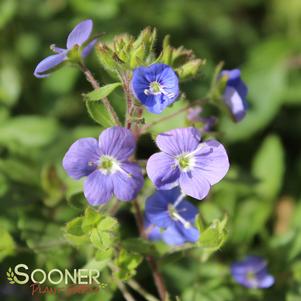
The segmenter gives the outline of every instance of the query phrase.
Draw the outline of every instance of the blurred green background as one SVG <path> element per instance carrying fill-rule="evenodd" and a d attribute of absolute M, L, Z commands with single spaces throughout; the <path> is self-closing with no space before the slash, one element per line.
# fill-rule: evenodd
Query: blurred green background
<path fill-rule="evenodd" d="M 78 188 L 69 183 L 59 164 L 68 146 L 78 137 L 97 136 L 100 130 L 88 117 L 80 95 L 91 90 L 78 70 L 67 67 L 42 80 L 33 77 L 33 70 L 39 61 L 50 54 L 49 45 L 54 43 L 63 48 L 69 31 L 80 21 L 90 17 L 94 22 L 94 32 L 106 32 L 103 40 L 110 40 L 114 35 L 125 32 L 136 35 L 147 25 L 158 28 L 158 53 L 164 35 L 170 34 L 172 44 L 194 50 L 197 56 L 208 61 L 198 79 L 183 84 L 183 88 L 192 100 L 205 95 L 215 64 L 224 60 L 226 69 L 241 68 L 244 79 L 249 87 L 250 109 L 246 119 L 241 124 L 234 124 L 225 117 L 219 122 L 220 138 L 227 146 L 232 165 L 228 178 L 214 188 L 210 202 L 201 202 L 200 208 L 205 219 L 209 221 L 228 212 L 230 221 L 228 243 L 206 262 L 202 263 L 196 251 L 174 263 L 170 261 L 162 266 L 170 291 L 185 301 L 279 300 L 294 301 L 301 300 L 301 206 L 300 202 L 301 154 L 300 150 L 301 128 L 301 0 L 291 0 L 129 0 L 0 0 L 0 258 L 1 262 L 0 291 L 1 300 L 29 300 L 28 289 L 6 285 L 2 277 L 9 266 L 23 261 L 37 267 L 71 267 L 85 264 L 85 258 L 69 247 L 56 246 L 46 251 L 36 242 L 49 244 L 60 239 L 63 225 L 78 213 L 65 203 Z M 229 264 L 246 254 L 257 254 L 267 257 L 271 271 L 276 277 L 276 286 L 265 291 L 247 290 L 234 283 L 229 274 Z M 92 54 L 87 63 L 101 82 L 110 82 Z M 138 280 L 150 290 L 155 291 L 147 268 L 143 265 L 138 272 Z M 120 218 L 128 222 L 128 232 L 135 231 L 134 221 L 127 210 L 120 212 Z M 120 295 L 104 292 L 100 300 L 122 300 Z M 96 295 L 81 297 L 71 297 L 75 300 L 95 300 Z M 52 296 L 48 296 L 46 301 L 57 300 Z"/>

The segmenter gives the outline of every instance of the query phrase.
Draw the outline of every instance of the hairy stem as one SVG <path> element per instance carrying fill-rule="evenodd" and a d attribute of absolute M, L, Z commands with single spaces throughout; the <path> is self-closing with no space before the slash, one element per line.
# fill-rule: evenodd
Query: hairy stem
<path fill-rule="evenodd" d="M 81 69 L 83 73 L 84 73 L 87 80 L 95 90 L 99 88 L 100 88 L 100 86 L 96 79 L 94 77 L 92 73 L 87 67 L 85 64 L 81 63 L 80 66 Z M 120 126 L 121 124 L 119 119 L 117 115 L 108 98 L 106 97 L 105 97 L 101 99 L 106 109 L 111 116 L 111 117 L 115 124 Z"/>
<path fill-rule="evenodd" d="M 128 74 L 125 74 L 121 76 L 123 85 L 123 89 L 126 97 L 127 110 L 126 115 L 126 119 L 125 124 L 126 128 L 130 129 L 131 127 L 131 119 L 133 114 L 134 108 L 134 102 L 130 88 L 130 80 Z"/>
<path fill-rule="evenodd" d="M 155 260 L 152 256 L 147 256 L 146 258 L 151 268 L 153 276 L 160 298 L 161 301 L 167 301 L 168 299 L 168 293 L 165 285 L 164 280 L 158 268 L 158 266 Z M 134 200 L 133 202 L 135 210 L 135 214 L 136 220 L 140 234 L 143 238 L 147 239 L 146 234 L 144 230 L 143 220 L 143 216 L 141 211 L 140 206 L 137 200 Z"/>

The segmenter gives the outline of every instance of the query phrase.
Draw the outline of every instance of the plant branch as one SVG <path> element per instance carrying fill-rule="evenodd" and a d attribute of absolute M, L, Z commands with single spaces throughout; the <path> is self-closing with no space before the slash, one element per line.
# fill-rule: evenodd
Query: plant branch
<path fill-rule="evenodd" d="M 92 73 L 87 67 L 84 63 L 79 64 L 79 65 L 87 80 L 95 90 L 100 88 L 100 86 L 96 79 L 94 77 Z M 111 116 L 112 119 L 116 125 L 121 125 L 120 121 L 117 115 L 108 98 L 107 97 L 103 97 L 101 100 L 103 103 L 106 109 Z"/>
<path fill-rule="evenodd" d="M 132 279 L 128 281 L 127 282 L 128 286 L 129 286 L 134 290 L 139 293 L 139 294 L 145 298 L 145 300 L 150 301 L 159 301 L 159 299 L 158 299 L 149 293 L 141 287 L 139 283 Z"/>
<path fill-rule="evenodd" d="M 168 299 L 168 293 L 165 285 L 164 280 L 158 268 L 158 266 L 155 260 L 152 256 L 147 256 L 146 258 L 151 268 L 153 276 L 160 298 L 161 301 L 167 301 Z M 145 239 L 147 239 L 146 234 L 144 230 L 143 216 L 141 211 L 140 206 L 137 200 L 134 200 L 133 202 L 135 210 L 135 215 L 137 224 L 140 234 L 140 236 L 144 238 Z"/>
<path fill-rule="evenodd" d="M 127 289 L 126 287 L 121 281 L 117 280 L 116 279 L 116 283 L 125 300 L 128 301 L 137 301 L 134 298 Z"/>

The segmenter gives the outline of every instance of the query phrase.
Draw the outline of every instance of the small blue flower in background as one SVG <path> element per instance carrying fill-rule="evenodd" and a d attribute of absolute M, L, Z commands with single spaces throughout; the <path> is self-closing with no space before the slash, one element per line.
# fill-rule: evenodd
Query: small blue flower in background
<path fill-rule="evenodd" d="M 130 130 L 120 127 L 113 127 L 104 130 L 101 134 L 98 141 L 94 138 L 82 138 L 73 143 L 67 152 L 63 160 L 63 166 L 69 176 L 76 180 L 86 176 L 87 178 L 84 184 L 84 194 L 86 198 L 91 205 L 99 205 L 108 202 L 114 194 L 118 200 L 129 201 L 134 199 L 142 188 L 144 181 L 141 169 L 138 164 L 129 162 L 129 157 L 131 157 L 135 151 L 136 141 Z"/>
<path fill-rule="evenodd" d="M 195 218 L 198 212 L 197 208 L 185 199 L 183 194 L 181 194 L 179 188 L 173 188 L 175 189 L 157 191 L 147 199 L 145 210 L 145 226 L 148 237 L 152 240 L 156 240 L 161 239 L 169 245 L 181 245 L 186 242 L 190 242 L 192 243 L 197 241 L 199 237 L 199 231 L 194 227 Z M 163 228 L 162 232 L 160 232 L 160 228 Z"/>
<path fill-rule="evenodd" d="M 201 135 L 199 131 L 192 127 L 175 129 L 158 135 L 156 139 L 156 143 L 161 152 L 153 154 L 149 159 L 146 166 L 147 174 L 157 188 L 157 189 L 166 190 L 179 186 L 185 194 L 200 200 L 204 198 L 208 195 L 211 186 L 220 181 L 226 174 L 229 168 L 229 160 L 225 149 L 222 144 L 215 140 L 210 140 L 200 143 Z"/>
<path fill-rule="evenodd" d="M 248 91 L 247 87 L 241 78 L 241 73 L 239 69 L 235 69 L 231 70 L 224 70 L 221 72 L 221 76 L 226 76 L 227 78 L 226 86 L 223 97 L 225 103 L 229 109 L 231 114 L 236 122 L 241 121 L 245 116 L 248 108 L 248 104 L 246 99 Z"/>
<path fill-rule="evenodd" d="M 179 94 L 179 81 L 177 76 L 173 69 L 169 66 L 161 63 L 157 63 L 146 67 L 142 67 L 136 68 L 133 72 L 133 77 L 131 83 L 132 92 L 139 101 L 152 113 L 158 114 L 162 112 L 165 108 L 174 102 L 177 98 Z"/>
<path fill-rule="evenodd" d="M 201 116 L 201 114 L 203 111 L 203 110 L 200 106 L 196 106 L 188 109 L 187 116 L 187 118 L 190 122 L 195 123 L 202 123 L 202 131 L 207 132 L 211 131 L 214 126 L 215 126 L 217 122 L 217 118 L 213 116 L 205 117 Z"/>
<path fill-rule="evenodd" d="M 79 47 L 84 46 L 81 53 L 82 57 L 85 58 L 90 52 L 96 43 L 97 39 L 93 40 L 86 45 L 86 41 L 87 42 L 91 34 L 93 28 L 93 24 L 92 20 L 87 20 L 83 21 L 77 25 L 75 27 L 68 36 L 66 45 L 67 49 L 60 48 L 55 46 L 56 45 L 51 45 L 51 49 L 57 54 L 49 56 L 40 62 L 35 69 L 34 74 L 36 77 L 41 78 L 49 76 L 48 72 L 59 65 L 63 62 L 68 59 L 68 54 L 75 46 Z"/>
<path fill-rule="evenodd" d="M 263 258 L 256 256 L 248 256 L 243 260 L 232 264 L 231 269 L 231 273 L 236 282 L 248 288 L 269 288 L 274 284 L 275 280 L 273 276 L 268 273 L 267 268 L 267 262 Z"/>

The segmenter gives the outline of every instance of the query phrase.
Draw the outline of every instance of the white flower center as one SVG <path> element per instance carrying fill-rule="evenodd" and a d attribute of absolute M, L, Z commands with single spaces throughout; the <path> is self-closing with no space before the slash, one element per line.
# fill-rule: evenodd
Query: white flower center
<path fill-rule="evenodd" d="M 131 177 L 131 174 L 122 169 L 120 162 L 113 157 L 108 155 L 104 155 L 100 157 L 97 163 L 98 165 L 98 170 L 99 170 L 105 175 L 111 175 L 117 172 L 117 171 L 121 172 L 125 174 L 129 177 Z"/>
<path fill-rule="evenodd" d="M 165 86 L 160 84 L 159 82 L 155 81 L 154 81 L 150 83 L 149 88 L 144 90 L 144 94 L 147 95 L 158 95 L 162 94 L 168 97 L 169 98 L 173 98 L 175 95 L 175 93 L 169 93 L 165 90 L 166 88 Z"/>

